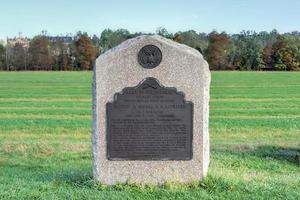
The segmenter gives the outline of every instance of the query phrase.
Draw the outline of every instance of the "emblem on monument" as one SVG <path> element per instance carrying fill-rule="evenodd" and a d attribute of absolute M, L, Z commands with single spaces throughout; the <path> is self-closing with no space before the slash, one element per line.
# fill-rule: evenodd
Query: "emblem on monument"
<path fill-rule="evenodd" d="M 157 46 L 153 45 L 147 45 L 143 47 L 142 48 L 138 54 L 138 61 L 141 66 L 148 69 L 152 69 L 158 66 L 160 63 L 162 59 L 162 55 L 161 51 Z"/>

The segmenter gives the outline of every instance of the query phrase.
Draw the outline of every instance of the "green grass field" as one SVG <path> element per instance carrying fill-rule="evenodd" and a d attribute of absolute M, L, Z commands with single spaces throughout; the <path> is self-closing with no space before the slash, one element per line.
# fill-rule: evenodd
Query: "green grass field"
<path fill-rule="evenodd" d="M 300 199 L 300 73 L 276 72 L 212 72 L 210 111 L 210 125 L 211 159 L 208 176 L 204 181 L 183 185 L 171 183 L 160 186 L 128 185 L 118 185 L 111 187 L 95 183 L 92 178 L 91 133 L 91 84 L 92 72 L 0 72 L 0 199 L 142 199 L 274 199 Z"/>

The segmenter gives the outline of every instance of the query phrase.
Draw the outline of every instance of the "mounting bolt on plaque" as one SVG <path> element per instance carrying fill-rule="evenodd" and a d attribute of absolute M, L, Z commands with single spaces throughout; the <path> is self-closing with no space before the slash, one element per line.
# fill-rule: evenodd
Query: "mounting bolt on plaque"
<path fill-rule="evenodd" d="M 162 57 L 162 53 L 160 49 L 157 46 L 153 45 L 147 45 L 143 47 L 142 47 L 138 53 L 138 61 L 141 66 L 147 69 L 152 69 L 156 67 L 161 63 Z"/>

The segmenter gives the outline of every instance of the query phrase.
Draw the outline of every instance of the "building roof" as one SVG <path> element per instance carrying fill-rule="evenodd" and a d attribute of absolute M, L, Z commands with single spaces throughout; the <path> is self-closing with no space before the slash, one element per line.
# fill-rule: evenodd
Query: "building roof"
<path fill-rule="evenodd" d="M 64 43 L 71 43 L 73 39 L 71 38 L 73 37 L 67 36 L 47 36 L 47 40 L 48 39 L 52 42 L 62 41 Z"/>

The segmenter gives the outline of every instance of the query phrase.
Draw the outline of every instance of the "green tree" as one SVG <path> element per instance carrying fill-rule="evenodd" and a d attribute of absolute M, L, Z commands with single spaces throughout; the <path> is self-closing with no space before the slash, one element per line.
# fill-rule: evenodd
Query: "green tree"
<path fill-rule="evenodd" d="M 112 48 L 118 45 L 122 42 L 132 37 L 128 30 L 124 29 L 119 29 L 115 31 L 114 31 L 110 29 L 105 29 L 101 34 L 100 41 L 100 45 L 102 49 L 102 52 L 104 52 L 111 48 Z"/>
<path fill-rule="evenodd" d="M 196 31 L 192 30 L 188 30 L 190 31 L 181 32 L 177 32 L 173 37 L 176 42 L 182 43 L 196 49 L 202 53 L 204 49 L 206 49 L 208 45 L 208 43 L 207 34 L 203 33 L 199 33 L 199 35 Z"/>
<path fill-rule="evenodd" d="M 51 44 L 51 54 L 53 58 L 54 62 L 53 63 L 53 70 L 65 70 L 69 69 L 70 64 L 70 60 L 69 45 L 65 44 L 63 41 L 59 40 L 57 40 Z"/>
<path fill-rule="evenodd" d="M 5 55 L 6 57 L 5 50 L 6 52 L 4 45 L 0 44 L 0 70 L 4 70 L 5 68 Z"/>
<path fill-rule="evenodd" d="M 29 49 L 30 59 L 31 69 L 38 70 L 52 70 L 53 59 L 51 55 L 51 44 L 49 40 L 44 36 L 42 35 L 40 35 L 35 37 L 31 40 Z"/>
<path fill-rule="evenodd" d="M 263 46 L 259 37 L 255 32 L 248 31 L 244 31 L 240 33 L 240 34 L 232 36 L 232 41 L 229 50 L 228 56 L 229 66 L 230 66 L 235 69 L 244 70 L 260 70 L 265 68 L 264 56 L 263 51 Z"/>
<path fill-rule="evenodd" d="M 11 67 L 11 70 L 27 70 L 28 62 L 27 51 L 28 50 L 21 45 L 22 44 L 16 43 L 14 47 L 10 50 L 12 50 Z"/>
<path fill-rule="evenodd" d="M 92 40 L 93 45 L 95 46 L 97 50 L 97 54 L 96 57 L 98 57 L 101 53 L 101 47 L 100 38 L 96 36 L 98 35 L 93 35 Z"/>
<path fill-rule="evenodd" d="M 164 37 L 169 39 L 173 39 L 174 35 L 173 37 L 173 34 L 168 32 L 166 28 L 162 27 L 159 27 L 158 29 L 157 27 L 156 34 Z"/>

